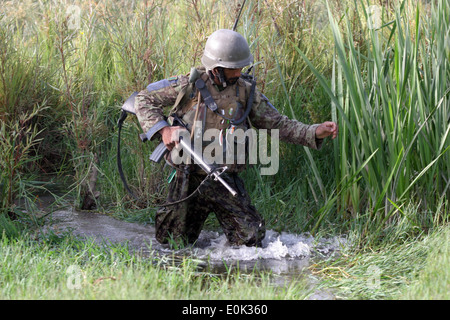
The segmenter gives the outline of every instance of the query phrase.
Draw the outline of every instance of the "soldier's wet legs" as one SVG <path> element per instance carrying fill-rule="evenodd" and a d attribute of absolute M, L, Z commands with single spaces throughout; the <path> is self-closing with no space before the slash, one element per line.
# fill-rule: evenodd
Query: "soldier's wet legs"
<path fill-rule="evenodd" d="M 156 221 L 156 238 L 161 243 L 167 243 L 171 239 L 177 241 L 181 240 L 192 244 L 197 239 L 210 212 L 214 212 L 230 244 L 235 245 L 261 246 L 261 242 L 265 235 L 265 225 L 263 219 L 252 204 L 241 179 L 236 175 L 229 175 L 223 174 L 223 178 L 238 191 L 238 195 L 234 197 L 221 185 L 210 179 L 203 184 L 197 194 L 184 202 L 163 208 L 157 212 Z M 189 175 L 178 172 L 175 180 L 171 184 L 169 189 L 168 202 L 179 200 L 191 195 L 204 179 L 206 176 L 194 174 Z"/>

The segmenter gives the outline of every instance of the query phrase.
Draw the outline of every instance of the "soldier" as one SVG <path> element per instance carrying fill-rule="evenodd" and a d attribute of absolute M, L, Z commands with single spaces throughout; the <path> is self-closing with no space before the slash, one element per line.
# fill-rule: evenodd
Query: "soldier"
<path fill-rule="evenodd" d="M 307 125 L 280 114 L 270 103 L 267 98 L 254 88 L 254 81 L 244 78 L 240 71 L 254 62 L 247 42 L 243 36 L 232 30 L 221 29 L 208 36 L 201 62 L 203 66 L 193 70 L 187 75 L 178 76 L 152 83 L 137 95 L 135 104 L 136 114 L 142 128 L 150 140 L 160 136 L 169 150 L 176 147 L 180 130 L 189 130 L 192 135 L 211 129 L 219 130 L 220 134 L 226 136 L 227 129 L 234 128 L 247 129 L 251 126 L 258 129 L 278 129 L 280 140 L 291 143 L 305 145 L 314 149 L 320 149 L 324 138 L 330 136 L 334 139 L 338 132 L 338 125 L 332 121 L 319 124 Z M 168 155 L 165 160 L 176 169 L 175 179 L 170 183 L 167 199 L 168 203 L 189 198 L 174 205 L 163 207 L 156 213 L 156 239 L 161 243 L 167 243 L 171 240 L 192 243 L 196 241 L 210 212 L 214 212 L 228 240 L 231 245 L 261 246 L 261 242 L 265 235 L 265 225 L 264 220 L 252 204 L 243 182 L 237 174 L 246 168 L 244 164 L 227 164 L 228 170 L 221 175 L 228 184 L 238 191 L 236 196 L 232 196 L 222 185 L 210 179 L 205 179 L 205 174 L 199 170 L 195 164 L 187 165 L 174 165 Z M 185 126 L 170 126 L 166 115 L 170 105 L 169 119 L 181 119 Z M 193 193 L 198 188 L 199 192 Z"/>

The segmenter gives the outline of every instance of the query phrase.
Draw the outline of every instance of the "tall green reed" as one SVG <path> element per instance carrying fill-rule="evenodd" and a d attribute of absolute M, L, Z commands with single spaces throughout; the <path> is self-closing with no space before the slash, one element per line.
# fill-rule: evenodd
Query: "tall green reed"
<path fill-rule="evenodd" d="M 263 194 L 255 184 L 255 202 L 284 211 L 288 199 L 290 208 L 307 201 L 326 205 L 312 217 L 310 224 L 317 228 L 337 209 L 350 219 L 367 208 L 379 227 L 395 213 L 400 213 L 407 198 L 415 198 L 431 210 L 439 201 L 423 193 L 424 186 L 439 185 L 433 193 L 443 202 L 449 191 L 448 144 L 448 97 L 444 97 L 448 72 L 448 21 L 444 18 L 448 11 L 448 0 L 433 8 L 433 19 L 421 20 L 416 11 L 411 17 L 412 2 L 404 2 L 396 15 L 388 8 L 382 9 L 382 24 L 379 28 L 367 27 L 370 20 L 367 3 L 330 1 L 338 21 L 322 19 L 328 14 L 316 2 L 268 1 L 247 1 L 238 29 L 249 41 L 257 63 L 255 70 L 259 86 L 282 113 L 305 122 L 320 122 L 331 117 L 341 125 L 339 140 L 333 141 L 335 182 L 336 190 L 332 190 L 332 176 L 328 158 L 312 151 L 281 145 L 286 167 L 271 181 L 255 177 L 265 184 Z M 60 168 L 53 166 L 54 171 L 71 171 L 78 207 L 87 197 L 93 206 L 122 204 L 128 199 L 117 173 L 115 156 L 117 137 L 115 126 L 121 103 L 134 91 L 141 90 L 150 82 L 175 74 L 185 73 L 198 64 L 207 35 L 219 28 L 232 28 L 240 1 L 146 1 L 130 3 L 104 0 L 97 2 L 80 2 L 79 27 L 70 28 L 69 3 L 53 1 L 35 3 L 33 7 L 41 19 L 27 19 L 23 33 L 15 36 L 23 52 L 38 52 L 39 60 L 35 81 L 46 100 L 39 105 L 51 107 L 35 120 L 47 133 L 39 148 L 48 164 L 59 156 Z M 140 129 L 134 121 L 127 121 L 123 139 L 123 163 L 130 184 L 144 201 L 140 206 L 151 206 L 165 190 L 165 172 L 148 162 L 148 155 L 154 146 L 141 144 L 136 136 Z M 271 200 L 274 194 L 284 198 L 278 204 Z M 286 194 L 292 189 L 301 201 Z M 328 98 L 333 102 L 331 110 L 325 107 Z M 286 184 L 284 178 L 298 177 Z M 299 162 L 311 164 L 307 166 L 296 166 Z M 21 20 L 15 20 L 16 26 L 22 26 Z"/>
<path fill-rule="evenodd" d="M 384 21 L 376 26 L 368 12 L 369 2 L 354 2 L 358 14 L 352 18 L 364 17 L 356 22 L 367 27 L 362 43 L 356 44 L 351 17 L 347 12 L 342 18 L 343 27 L 337 22 L 329 10 L 331 27 L 334 37 L 336 57 L 331 84 L 308 62 L 332 101 L 332 112 L 340 127 L 340 139 L 334 143 L 337 187 L 334 198 L 330 199 L 340 213 L 352 218 L 366 210 L 370 213 L 364 229 L 368 235 L 371 230 L 374 238 L 379 236 L 388 222 L 403 211 L 398 209 L 412 201 L 421 207 L 424 213 L 435 212 L 444 197 L 448 197 L 449 143 L 449 68 L 449 57 L 445 47 L 445 40 L 449 33 L 449 1 L 444 1 L 432 6 L 431 15 L 421 19 L 421 9 L 418 5 L 413 16 L 407 14 L 406 0 L 396 9 L 392 21 Z M 331 206 L 321 213 L 325 215 L 336 208 Z M 296 47 L 300 55 L 307 61 L 305 55 Z"/>

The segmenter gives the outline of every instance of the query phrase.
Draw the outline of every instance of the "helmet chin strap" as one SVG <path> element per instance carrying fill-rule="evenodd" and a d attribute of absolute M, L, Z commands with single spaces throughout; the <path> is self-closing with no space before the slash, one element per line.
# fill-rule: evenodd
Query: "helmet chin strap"
<path fill-rule="evenodd" d="M 228 85 L 227 84 L 225 78 L 224 71 L 222 67 L 219 67 L 217 68 L 219 81 L 221 83 L 224 88 Z"/>
<path fill-rule="evenodd" d="M 233 84 L 236 82 L 228 82 L 224 74 L 224 68 L 220 67 L 218 67 L 217 66 L 216 71 L 210 70 L 209 73 L 210 77 L 214 80 L 214 79 L 218 79 L 218 80 L 224 88 L 227 87 L 228 84 Z M 229 80 L 234 80 L 235 78 L 231 79 Z M 237 81 L 237 78 L 236 79 Z"/>

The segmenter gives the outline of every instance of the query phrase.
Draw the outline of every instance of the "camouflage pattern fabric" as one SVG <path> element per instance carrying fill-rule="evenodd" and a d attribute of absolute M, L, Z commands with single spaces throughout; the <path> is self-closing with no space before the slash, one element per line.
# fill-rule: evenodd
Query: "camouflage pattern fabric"
<path fill-rule="evenodd" d="M 156 239 L 161 243 L 181 244 L 194 243 L 197 239 L 209 214 L 213 212 L 216 216 L 230 244 L 236 245 L 261 246 L 261 242 L 265 235 L 265 227 L 264 220 L 256 210 L 244 188 L 244 184 L 241 178 L 234 174 L 224 174 L 220 176 L 239 193 L 234 198 L 229 191 L 219 183 L 210 179 L 206 180 L 195 195 L 187 200 L 174 205 L 161 208 L 156 214 Z M 205 178 L 205 175 L 201 175 L 178 170 L 176 177 L 169 186 L 168 203 L 183 199 L 195 191 Z"/>
<path fill-rule="evenodd" d="M 135 99 L 135 108 L 137 117 L 144 132 L 146 132 L 155 124 L 161 120 L 164 120 L 164 112 L 169 111 L 166 109 L 174 104 L 178 95 L 182 88 L 181 84 L 186 85 L 188 84 L 188 79 L 184 76 L 171 79 L 173 80 L 162 80 L 151 84 L 137 95 Z"/>
<path fill-rule="evenodd" d="M 316 129 L 319 124 L 308 125 L 296 120 L 290 119 L 286 116 L 281 114 L 276 110 L 270 107 L 262 97 L 260 92 L 257 89 L 254 101 L 249 117 L 252 126 L 258 129 L 279 129 L 279 139 L 285 142 L 303 145 L 315 149 L 321 149 L 322 140 L 316 139 L 315 134 Z M 164 119 L 164 114 L 167 114 L 169 108 L 174 104 L 179 93 L 183 87 L 188 85 L 188 76 L 183 75 L 177 77 L 170 81 L 163 80 L 150 85 L 138 94 L 135 101 L 135 107 L 137 116 L 144 132 L 148 131 L 151 127 L 159 121 Z M 163 81 L 166 81 L 166 86 L 162 85 L 150 87 Z"/>

